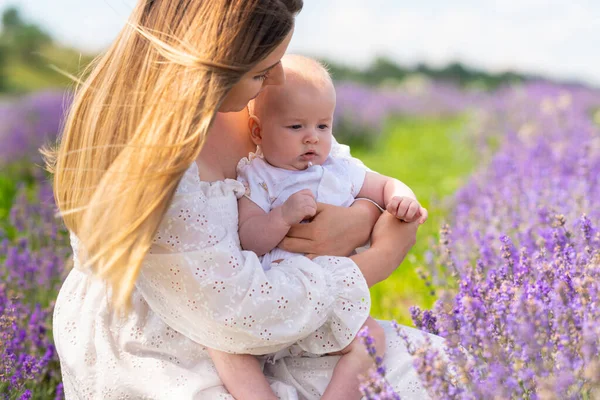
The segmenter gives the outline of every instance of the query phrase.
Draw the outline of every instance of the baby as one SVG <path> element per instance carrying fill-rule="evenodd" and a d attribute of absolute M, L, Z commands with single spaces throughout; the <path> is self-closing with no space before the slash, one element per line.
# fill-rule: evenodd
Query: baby
<path fill-rule="evenodd" d="M 267 87 L 254 102 L 249 124 L 252 139 L 259 149 L 238 164 L 238 180 L 246 186 L 246 195 L 239 200 L 239 234 L 242 248 L 256 252 L 261 257 L 264 269 L 277 268 L 278 263 L 288 258 L 302 256 L 276 248 L 292 226 L 314 216 L 319 202 L 349 207 L 357 197 L 370 199 L 403 221 L 425 223 L 428 212 L 419 204 L 409 187 L 397 180 L 374 173 L 348 158 L 336 158 L 330 154 L 334 139 L 332 135 L 333 116 L 336 103 L 336 93 L 331 79 L 325 68 L 314 59 L 288 54 L 282 61 L 286 76 L 284 85 Z M 235 355 L 209 350 L 218 372 L 226 387 L 235 398 L 249 398 L 276 399 L 255 357 L 247 355 Z M 358 374 L 366 374 L 373 363 L 357 337 L 349 345 L 335 354 L 341 355 L 322 399 L 359 399 Z M 364 324 L 368 327 L 379 356 L 385 352 L 385 340 L 383 329 L 370 316 Z"/>

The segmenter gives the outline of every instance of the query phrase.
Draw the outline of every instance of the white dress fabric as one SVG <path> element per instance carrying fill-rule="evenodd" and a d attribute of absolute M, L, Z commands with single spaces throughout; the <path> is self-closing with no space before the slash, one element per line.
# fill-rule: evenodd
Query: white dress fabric
<path fill-rule="evenodd" d="M 349 258 L 319 257 L 312 261 L 302 256 L 284 261 L 276 268 L 264 271 L 255 253 L 241 251 L 237 232 L 238 220 L 237 201 L 244 193 L 244 186 L 233 179 L 211 183 L 200 181 L 197 166 L 193 163 L 183 177 L 146 258 L 132 296 L 132 311 L 125 317 L 117 318 L 110 306 L 111 293 L 105 284 L 83 269 L 76 255 L 84 253 L 77 238 L 71 234 L 75 266 L 66 279 L 56 301 L 53 323 L 53 334 L 60 361 L 66 399 L 233 399 L 222 385 L 205 346 L 232 353 L 264 354 L 259 357 L 273 389 L 282 400 L 318 399 L 325 390 L 339 356 L 318 355 L 342 349 L 350 343 L 368 315 L 370 306 L 369 291 L 357 266 Z M 389 322 L 380 322 L 386 331 L 388 379 L 403 399 L 427 399 L 405 347 Z M 403 328 L 414 341 L 422 340 L 422 332 L 411 328 Z M 432 341 L 442 347 L 442 339 L 432 336 Z"/>
<path fill-rule="evenodd" d="M 352 161 L 349 157 L 335 157 L 329 156 L 322 165 L 314 165 L 302 171 L 279 168 L 271 165 L 265 159 L 259 147 L 255 153 L 251 153 L 248 157 L 241 159 L 237 167 L 237 180 L 244 185 L 246 197 L 258 206 L 266 213 L 277 207 L 282 206 L 289 197 L 304 189 L 310 189 L 315 196 L 316 201 L 333 205 L 347 207 L 351 206 L 363 185 L 367 170 L 365 166 Z M 260 258 L 264 269 L 270 268 L 273 261 L 286 259 L 300 255 L 275 248 Z"/>

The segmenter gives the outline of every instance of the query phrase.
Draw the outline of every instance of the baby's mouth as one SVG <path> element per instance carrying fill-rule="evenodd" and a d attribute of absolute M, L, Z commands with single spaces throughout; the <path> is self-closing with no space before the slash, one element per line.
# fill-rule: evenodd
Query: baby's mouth
<path fill-rule="evenodd" d="M 316 151 L 312 150 L 311 150 L 304 153 L 300 156 L 301 159 L 305 161 L 310 161 L 317 157 L 317 155 Z"/>

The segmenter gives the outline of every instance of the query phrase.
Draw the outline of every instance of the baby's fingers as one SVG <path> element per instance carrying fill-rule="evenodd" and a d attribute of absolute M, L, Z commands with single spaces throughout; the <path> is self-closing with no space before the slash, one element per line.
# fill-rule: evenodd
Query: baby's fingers
<path fill-rule="evenodd" d="M 386 208 L 386 211 L 395 216 L 397 216 L 398 208 L 401 198 L 397 197 L 393 197 L 388 204 Z"/>
<path fill-rule="evenodd" d="M 397 213 L 395 214 L 398 219 L 407 220 L 408 220 L 407 215 L 406 215 L 409 209 L 411 203 L 411 199 L 405 198 L 401 198 L 397 211 Z"/>
<path fill-rule="evenodd" d="M 305 214 L 305 218 L 311 218 L 315 216 L 316 214 L 317 208 L 316 203 L 314 204 L 309 204 L 311 203 L 304 205 L 303 210 L 303 211 Z"/>
<path fill-rule="evenodd" d="M 421 208 L 418 202 L 414 201 L 409 204 L 406 214 L 405 218 L 408 220 L 413 221 L 415 220 L 415 217 L 420 209 Z"/>
<path fill-rule="evenodd" d="M 309 189 L 303 189 L 296 193 L 309 196 L 313 199 L 315 199 L 315 196 L 313 192 Z"/>
<path fill-rule="evenodd" d="M 426 222 L 428 218 L 428 212 L 426 208 L 421 207 L 420 211 L 420 215 L 421 215 L 419 220 L 419 224 L 422 224 Z"/>

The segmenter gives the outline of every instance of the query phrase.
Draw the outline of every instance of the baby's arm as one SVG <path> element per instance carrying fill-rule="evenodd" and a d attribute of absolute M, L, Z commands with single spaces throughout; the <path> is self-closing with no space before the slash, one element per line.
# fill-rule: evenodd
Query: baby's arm
<path fill-rule="evenodd" d="M 421 224 L 427 220 L 428 213 L 426 209 L 419 204 L 414 193 L 408 186 L 396 179 L 367 171 L 363 185 L 357 197 L 365 197 L 374 201 L 383 208 L 398 218 L 408 222 L 412 222 L 418 219 Z"/>
<path fill-rule="evenodd" d="M 211 349 L 207 349 L 210 356 L 214 363 L 220 378 L 228 391 L 235 399 L 241 399 L 277 400 L 277 397 L 272 390 L 262 371 L 259 363 L 255 356 L 244 354 L 231 354 Z"/>
<path fill-rule="evenodd" d="M 298 192 L 289 197 L 284 204 L 271 210 L 268 214 L 257 205 L 246 197 L 242 197 L 238 202 L 239 212 L 239 234 L 241 245 L 243 249 L 253 251 L 260 256 L 265 254 L 275 248 L 287 234 L 291 226 L 315 215 L 316 211 L 316 202 L 314 196 L 310 190 L 306 189 Z"/>

